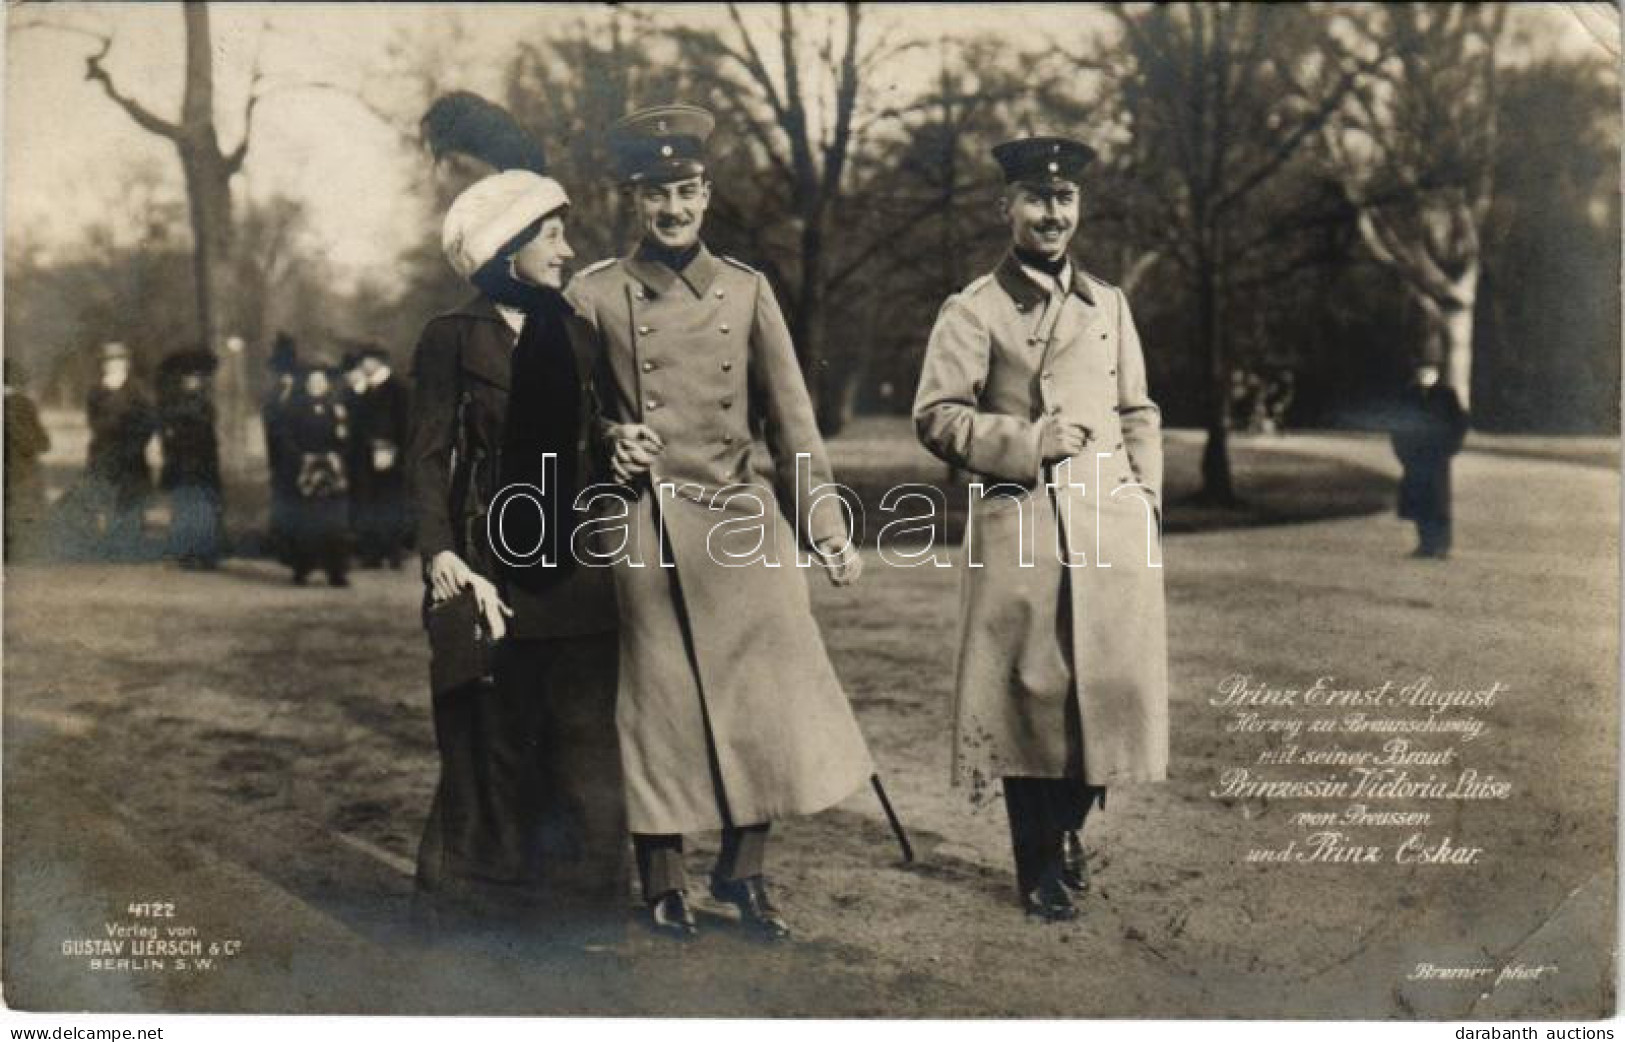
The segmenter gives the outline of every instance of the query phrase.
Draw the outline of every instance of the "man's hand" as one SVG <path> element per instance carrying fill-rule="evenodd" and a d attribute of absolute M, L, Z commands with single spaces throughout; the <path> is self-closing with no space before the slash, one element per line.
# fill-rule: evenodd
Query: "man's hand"
<path fill-rule="evenodd" d="M 1056 412 L 1043 417 L 1040 424 L 1039 450 L 1044 463 L 1051 463 L 1074 456 L 1081 452 L 1093 434 L 1087 427 L 1065 420 Z"/>
<path fill-rule="evenodd" d="M 838 587 L 849 586 L 857 582 L 862 572 L 862 559 L 855 544 L 845 537 L 833 537 L 818 541 L 816 546 L 821 562 L 825 568 L 832 584 Z"/>
<path fill-rule="evenodd" d="M 658 433 L 644 424 L 615 424 L 608 429 L 608 436 L 612 442 L 610 464 L 613 477 L 620 483 L 627 483 L 648 472 L 655 458 L 663 452 L 664 444 Z"/>
<path fill-rule="evenodd" d="M 502 602 L 494 584 L 474 571 L 453 551 L 441 551 L 431 560 L 426 570 L 432 601 L 440 603 L 454 596 L 465 587 L 473 587 L 477 610 L 493 640 L 500 640 L 506 635 L 506 618 L 512 617 L 513 611 Z"/>

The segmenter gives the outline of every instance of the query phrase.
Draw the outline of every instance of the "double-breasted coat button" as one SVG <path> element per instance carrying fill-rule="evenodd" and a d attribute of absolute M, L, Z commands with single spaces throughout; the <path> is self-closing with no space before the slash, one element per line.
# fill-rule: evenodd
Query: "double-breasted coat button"
<path fill-rule="evenodd" d="M 721 440 L 725 446 L 730 446 L 734 444 L 736 438 L 731 434 L 724 434 Z"/>
<path fill-rule="evenodd" d="M 721 364 L 721 370 L 725 372 L 730 372 L 733 367 L 733 361 L 723 361 Z"/>
<path fill-rule="evenodd" d="M 718 299 L 724 299 L 726 294 L 724 290 L 718 288 L 715 292 L 715 297 Z"/>
<path fill-rule="evenodd" d="M 647 411 L 653 411 L 658 409 L 661 403 L 656 399 L 651 398 L 646 401 L 645 406 Z"/>
<path fill-rule="evenodd" d="M 1114 368 L 1109 370 L 1109 375 L 1114 376 L 1117 374 L 1117 370 Z"/>
<path fill-rule="evenodd" d="M 721 400 L 720 404 L 723 409 L 731 409 L 734 400 L 730 397 L 726 397 Z"/>
<path fill-rule="evenodd" d="M 646 373 L 651 372 L 657 368 L 658 368 L 658 363 L 652 360 L 647 360 L 642 362 L 641 367 L 642 371 Z"/>
<path fill-rule="evenodd" d="M 1050 371 L 1046 371 L 1041 374 L 1041 379 L 1045 381 L 1049 381 L 1053 379 L 1053 375 Z"/>
<path fill-rule="evenodd" d="M 649 334 L 651 331 L 651 327 L 644 325 L 640 325 L 638 328 L 639 333 L 645 335 Z"/>
<path fill-rule="evenodd" d="M 730 333 L 730 326 L 726 323 L 722 323 L 719 328 L 719 331 L 724 334 Z"/>
<path fill-rule="evenodd" d="M 645 290 L 641 288 L 634 291 L 635 300 L 636 299 L 640 301 L 645 300 L 647 295 Z"/>

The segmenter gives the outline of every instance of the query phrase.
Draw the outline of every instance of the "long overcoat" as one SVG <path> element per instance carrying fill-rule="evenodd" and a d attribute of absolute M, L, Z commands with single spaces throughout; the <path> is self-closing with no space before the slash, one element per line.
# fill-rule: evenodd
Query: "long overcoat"
<path fill-rule="evenodd" d="M 818 539 L 846 533 L 844 517 L 834 495 L 811 495 L 832 477 L 786 326 L 767 280 L 753 269 L 702 249 L 681 274 L 639 254 L 589 267 L 574 278 L 568 293 L 601 342 L 600 399 L 607 417 L 652 426 L 666 446 L 648 474 L 619 501 L 628 550 L 614 565 L 621 616 L 621 671 L 618 713 L 631 830 L 642 833 L 678 833 L 745 825 L 822 810 L 854 792 L 872 772 L 871 759 L 812 616 L 802 560 Z M 775 468 L 771 487 L 751 467 L 753 421 L 762 425 Z"/>
<path fill-rule="evenodd" d="M 1009 255 L 998 269 L 946 300 L 932 332 L 914 407 L 917 434 L 933 454 L 976 475 L 966 536 L 955 700 L 954 781 L 980 791 L 1006 776 L 1066 777 L 1078 771 L 1068 752 L 1068 702 L 1076 699 L 1084 779 L 1098 786 L 1165 778 L 1168 742 L 1166 632 L 1160 533 L 1162 469 L 1160 414 L 1148 393 L 1142 349 L 1123 292 L 1075 269 L 1069 293 L 1049 295 Z M 1054 412 L 1091 432 L 1079 456 L 1045 467 L 1039 449 L 1040 418 Z"/>
<path fill-rule="evenodd" d="M 1426 389 L 1410 388 L 1392 434 L 1394 449 L 1403 467 L 1398 500 L 1399 518 L 1417 521 L 1448 521 L 1451 517 L 1451 459 L 1462 447 L 1468 427 L 1468 419 L 1454 390 L 1441 383 Z"/>

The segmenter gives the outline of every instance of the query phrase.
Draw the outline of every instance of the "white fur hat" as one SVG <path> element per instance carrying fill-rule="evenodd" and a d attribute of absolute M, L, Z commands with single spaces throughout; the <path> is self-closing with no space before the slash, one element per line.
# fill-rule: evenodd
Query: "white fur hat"
<path fill-rule="evenodd" d="M 524 170 L 515 169 L 488 176 L 468 187 L 454 200 L 445 217 L 442 232 L 442 248 L 453 269 L 465 279 L 494 257 L 498 250 L 532 223 L 568 204 L 569 200 L 562 186 L 555 180 Z"/>

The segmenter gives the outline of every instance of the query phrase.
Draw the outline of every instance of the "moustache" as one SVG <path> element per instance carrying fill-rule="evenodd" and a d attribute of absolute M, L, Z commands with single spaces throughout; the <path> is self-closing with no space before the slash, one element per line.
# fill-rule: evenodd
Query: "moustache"
<path fill-rule="evenodd" d="M 1035 230 L 1041 233 L 1056 232 L 1066 231 L 1069 225 L 1061 222 L 1044 222 L 1035 226 Z"/>
<path fill-rule="evenodd" d="M 685 227 L 692 223 L 692 219 L 687 217 L 667 216 L 662 216 L 656 218 L 656 227 L 665 229 Z"/>

